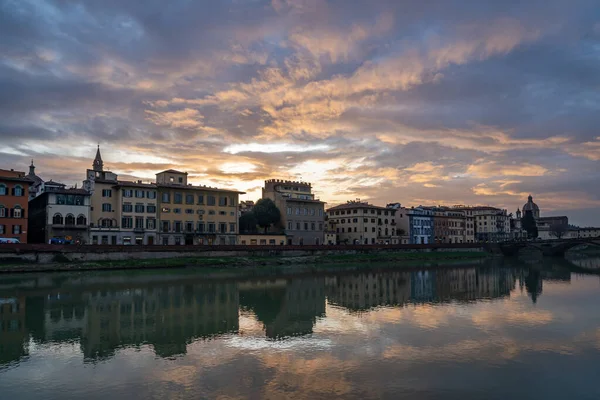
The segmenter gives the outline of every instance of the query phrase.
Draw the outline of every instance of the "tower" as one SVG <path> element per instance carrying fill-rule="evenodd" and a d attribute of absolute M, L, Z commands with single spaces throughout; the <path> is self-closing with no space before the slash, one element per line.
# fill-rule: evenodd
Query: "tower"
<path fill-rule="evenodd" d="M 31 163 L 31 165 L 29 167 L 29 174 L 27 175 L 34 176 L 35 176 L 35 168 L 34 163 L 32 158 Z"/>
<path fill-rule="evenodd" d="M 103 171 L 103 163 L 100 152 L 99 146 L 98 144 L 97 152 L 95 158 L 93 162 L 93 170 L 96 171 Z"/>
<path fill-rule="evenodd" d="M 520 209 L 518 208 L 516 212 L 516 217 L 517 219 L 521 219 L 522 214 L 521 213 Z"/>

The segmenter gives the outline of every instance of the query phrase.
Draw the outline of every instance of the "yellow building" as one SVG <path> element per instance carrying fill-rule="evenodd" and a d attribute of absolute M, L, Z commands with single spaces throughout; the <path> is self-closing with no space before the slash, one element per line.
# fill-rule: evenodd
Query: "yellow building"
<path fill-rule="evenodd" d="M 233 245 L 237 244 L 237 237 L 239 230 L 237 209 L 239 202 L 239 195 L 244 193 L 239 191 L 214 188 L 206 186 L 195 186 L 187 183 L 187 173 L 174 170 L 167 170 L 156 175 L 156 183 L 158 190 L 159 207 L 158 211 L 160 244 L 167 245 L 190 245 L 194 244 L 203 245 Z"/>
<path fill-rule="evenodd" d="M 286 236 L 283 234 L 240 234 L 238 240 L 238 244 L 245 245 L 286 245 Z"/>

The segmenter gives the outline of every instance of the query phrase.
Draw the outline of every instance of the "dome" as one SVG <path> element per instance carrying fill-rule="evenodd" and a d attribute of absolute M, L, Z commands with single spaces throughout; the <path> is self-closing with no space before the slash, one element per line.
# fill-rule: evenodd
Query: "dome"
<path fill-rule="evenodd" d="M 534 217 L 539 217 L 539 208 L 537 204 L 533 202 L 533 199 L 531 195 L 529 195 L 528 200 L 528 202 L 523 206 L 522 211 L 524 215 L 528 212 L 532 212 L 532 213 Z"/>

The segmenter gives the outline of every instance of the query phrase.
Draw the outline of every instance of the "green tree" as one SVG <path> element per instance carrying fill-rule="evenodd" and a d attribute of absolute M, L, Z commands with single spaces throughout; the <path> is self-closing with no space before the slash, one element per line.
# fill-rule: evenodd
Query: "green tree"
<path fill-rule="evenodd" d="M 281 220 L 281 215 L 280 211 L 275 204 L 271 199 L 266 198 L 258 200 L 255 205 L 252 212 L 254 215 L 259 226 L 264 229 L 264 232 L 267 233 L 269 227 L 273 225 L 278 224 Z"/>
<path fill-rule="evenodd" d="M 256 217 L 253 212 L 247 212 L 241 215 L 239 220 L 240 232 L 245 233 L 257 233 L 257 227 L 258 223 Z"/>
<path fill-rule="evenodd" d="M 527 211 L 524 215 L 521 220 L 521 225 L 523 229 L 527 232 L 529 238 L 534 239 L 538 237 L 538 230 L 536 222 L 531 211 Z"/>

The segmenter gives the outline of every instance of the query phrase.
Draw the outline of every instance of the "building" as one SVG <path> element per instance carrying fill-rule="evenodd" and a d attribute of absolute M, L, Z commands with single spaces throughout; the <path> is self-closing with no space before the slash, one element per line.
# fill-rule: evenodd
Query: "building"
<path fill-rule="evenodd" d="M 396 228 L 395 214 L 397 210 L 389 208 L 372 205 L 370 203 L 358 201 L 349 201 L 345 204 L 338 205 L 327 210 L 328 223 L 334 228 L 337 236 L 337 243 L 356 244 L 395 244 L 399 243 Z"/>
<path fill-rule="evenodd" d="M 95 244 L 109 244 L 113 245 L 122 244 L 122 242 L 118 240 L 120 231 L 119 217 L 118 213 L 120 202 L 114 188 L 117 184 L 117 175 L 110 171 L 104 171 L 103 162 L 101 156 L 99 146 L 96 155 L 92 165 L 92 169 L 87 169 L 86 174 L 86 179 L 83 183 L 83 188 L 89 192 L 91 197 L 90 216 L 90 243 Z"/>
<path fill-rule="evenodd" d="M 315 198 L 315 196 L 312 192 L 312 185 L 309 183 L 275 179 L 265 181 L 265 186 L 262 190 L 262 198 L 269 198 L 274 202 L 281 212 L 281 223 L 285 230 L 287 238 L 288 244 L 293 245 L 315 244 L 318 245 L 324 243 L 324 231 L 325 216 L 324 207 L 325 203 Z"/>
<path fill-rule="evenodd" d="M 475 242 L 497 242 L 511 240 L 510 222 L 510 218 L 506 210 L 501 209 L 489 206 L 454 206 L 454 210 L 464 211 L 466 216 L 466 226 L 473 224 L 473 237 Z M 470 234 L 466 234 L 466 239 L 470 241 Z M 468 227 L 466 230 L 471 231 Z"/>
<path fill-rule="evenodd" d="M 434 243 L 434 218 L 433 211 L 424 207 L 418 206 L 420 207 L 404 208 L 405 207 L 395 208 L 396 212 L 395 216 L 398 232 L 404 232 L 403 236 L 408 236 L 408 243 L 405 243 L 407 238 L 400 239 L 402 244 L 427 244 Z"/>
<path fill-rule="evenodd" d="M 90 195 L 86 190 L 72 188 L 67 190 L 66 185 L 49 182 L 39 194 L 29 201 L 28 242 L 33 243 L 50 243 L 51 239 L 60 239 L 77 243 L 86 244 L 89 240 L 89 228 L 91 200 Z"/>
<path fill-rule="evenodd" d="M 214 188 L 206 186 L 195 186 L 187 182 L 187 173 L 174 170 L 169 170 L 156 174 L 156 185 L 158 190 L 159 210 L 158 209 L 160 243 L 164 245 L 190 245 L 194 244 L 203 245 L 236 245 L 239 231 L 238 216 L 239 195 L 245 193 L 240 191 Z"/>
<path fill-rule="evenodd" d="M 240 201 L 239 206 L 239 214 L 240 216 L 245 214 L 248 213 L 252 212 L 255 205 L 254 201 L 249 200 L 247 201 Z"/>
<path fill-rule="evenodd" d="M 116 185 L 112 186 L 117 202 L 117 219 L 120 223 L 120 230 L 117 236 L 117 243 L 125 245 L 153 245 L 158 242 L 157 233 L 158 222 L 157 219 L 157 188 L 155 184 L 151 183 L 144 183 L 140 180 L 135 182 L 118 180 Z"/>
<path fill-rule="evenodd" d="M 445 207 L 434 207 L 430 209 L 432 210 L 434 215 L 434 243 L 466 243 L 466 215 L 465 211 L 458 210 Z"/>
<path fill-rule="evenodd" d="M 285 234 L 260 234 L 240 234 L 238 238 L 238 244 L 245 245 L 284 245 L 287 243 Z"/>
<path fill-rule="evenodd" d="M 0 169 L 0 237 L 17 239 L 22 243 L 27 243 L 28 215 L 28 200 L 29 188 L 32 182 L 29 178 L 26 177 L 24 172 Z"/>
<path fill-rule="evenodd" d="M 542 217 L 539 206 L 533 201 L 533 197 L 529 194 L 527 203 L 523 207 L 523 216 L 530 214 L 534 217 L 538 231 L 538 236 L 540 239 L 547 240 L 562 238 L 575 238 L 579 236 L 576 230 L 569 227 L 568 216 L 556 216 Z"/>
<path fill-rule="evenodd" d="M 587 227 L 585 228 L 579 228 L 578 233 L 578 237 L 581 238 L 596 238 L 600 237 L 600 228 Z"/>

